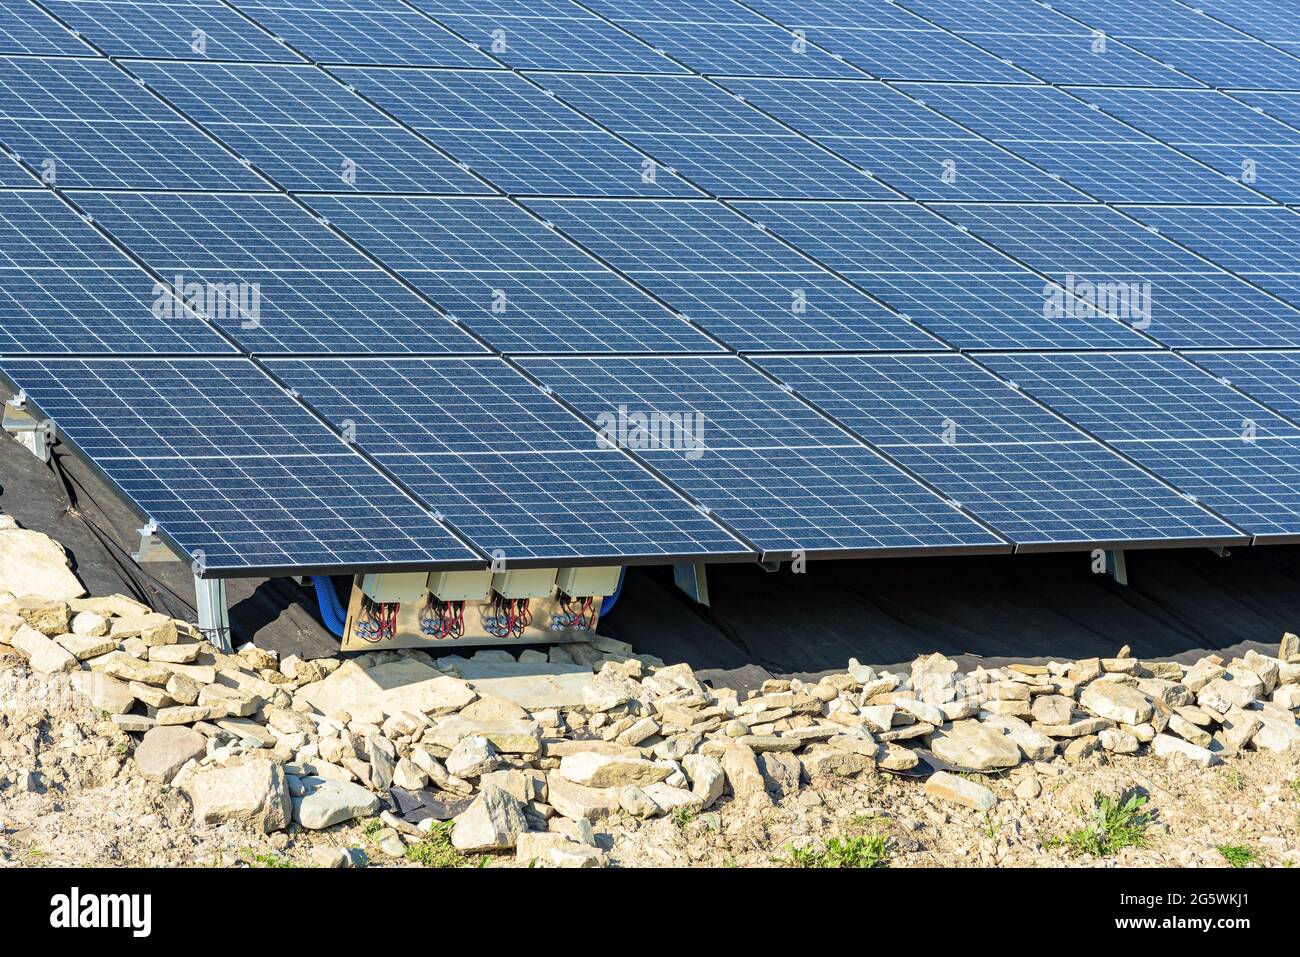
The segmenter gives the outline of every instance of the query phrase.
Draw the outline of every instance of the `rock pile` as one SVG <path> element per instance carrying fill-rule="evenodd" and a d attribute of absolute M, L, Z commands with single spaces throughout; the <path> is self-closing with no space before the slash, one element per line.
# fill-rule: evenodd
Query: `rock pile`
<path fill-rule="evenodd" d="M 379 814 L 374 846 L 397 859 L 448 820 L 451 845 L 464 853 L 512 853 L 522 862 L 568 867 L 603 866 L 609 858 L 596 833 L 619 820 L 698 816 L 729 794 L 728 809 L 744 812 L 767 808 L 820 777 L 915 769 L 921 747 L 952 772 L 992 772 L 1031 762 L 1084 762 L 1105 755 L 1146 754 L 1207 767 L 1247 748 L 1300 753 L 1300 641 L 1288 634 L 1274 657 L 1251 652 L 1229 662 L 1211 655 L 1191 665 L 1139 660 L 1123 649 L 1113 658 L 1012 665 L 960 673 L 956 663 L 938 654 L 921 657 L 903 674 L 850 662 L 846 671 L 811 682 L 773 679 L 747 694 L 707 686 L 684 664 L 668 665 L 609 637 L 515 656 L 500 650 L 434 657 L 423 651 L 380 651 L 345 660 L 284 658 L 250 645 L 224 655 L 182 623 L 122 596 L 93 598 L 0 594 L 0 644 L 12 647 L 43 680 L 65 682 L 128 736 L 137 774 L 186 794 L 199 825 L 237 822 L 267 834 L 288 829 L 318 830 Z M 928 776 L 923 789 L 934 800 L 988 812 L 997 798 L 972 776 L 941 771 Z M 8 765 L 0 753 L 0 787 L 40 788 L 42 775 L 36 767 Z M 324 855 L 343 867 L 347 853 Z"/>

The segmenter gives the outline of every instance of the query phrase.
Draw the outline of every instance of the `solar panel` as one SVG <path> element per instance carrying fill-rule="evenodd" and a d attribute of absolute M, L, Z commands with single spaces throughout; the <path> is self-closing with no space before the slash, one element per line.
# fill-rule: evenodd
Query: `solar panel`
<path fill-rule="evenodd" d="M 534 210 L 682 314 L 704 326 L 733 349 L 747 351 L 940 348 L 943 344 L 894 314 L 863 293 L 807 260 L 749 221 L 717 203 L 686 201 L 573 200 L 528 201 Z"/>
<path fill-rule="evenodd" d="M 1300 88 L 1300 60 L 1202 14 L 1188 5 L 1152 0 L 1059 0 L 1054 6 L 1137 49 L 1211 86 L 1268 89 Z M 1293 31 L 1287 39 L 1295 40 Z"/>
<path fill-rule="evenodd" d="M 598 434 L 498 359 L 481 360 L 321 361 L 275 361 L 270 366 L 334 423 L 350 422 L 354 441 L 443 514 L 484 552 L 498 552 L 508 560 L 555 561 L 577 558 L 720 556 L 753 554 L 714 522 L 622 452 L 601 443 Z"/>
<path fill-rule="evenodd" d="M 1236 531 L 959 355 L 780 357 L 759 360 L 765 368 L 1021 546 L 1083 544 L 1113 541 L 1165 541 L 1234 535 Z"/>
<path fill-rule="evenodd" d="M 800 77 L 805 76 L 863 76 L 862 72 L 811 44 L 805 39 L 737 3 L 692 3 L 689 8 L 647 3 L 627 3 L 622 0 L 586 0 L 586 5 L 620 25 L 654 47 L 703 74 Z"/>
<path fill-rule="evenodd" d="M 1126 210 L 1149 226 L 1222 266 L 1281 297 L 1294 306 L 1300 306 L 1300 218 L 1293 210 L 1270 208 L 1133 207 Z M 1291 335 L 1285 342 L 1268 343 L 1272 345 L 1300 345 L 1300 339 Z"/>
<path fill-rule="evenodd" d="M 878 78 L 902 80 L 913 79 L 998 82 L 1033 82 L 1033 77 L 893 4 L 865 4 L 855 0 L 751 0 L 750 6 L 788 28 L 803 30 L 809 42 L 839 55 Z"/>
<path fill-rule="evenodd" d="M 412 0 L 417 7 L 471 43 L 513 67 L 524 69 L 574 69 L 617 72 L 685 72 L 684 68 L 632 36 L 568 0 Z"/>
<path fill-rule="evenodd" d="M 92 43 L 110 55 L 160 58 L 298 62 L 301 58 L 219 0 L 42 0 L 43 5 Z"/>
<path fill-rule="evenodd" d="M 659 163 L 682 173 L 707 191 L 718 196 L 802 197 L 882 199 L 895 195 L 863 173 L 700 78 L 688 77 L 573 74 L 546 74 L 537 78 L 568 102 L 637 145 Z"/>
<path fill-rule="evenodd" d="M 197 300 L 210 318 L 251 352 L 482 352 L 481 346 L 289 199 L 277 195 L 226 194 L 100 193 L 83 196 L 83 206 L 99 221 L 186 298 Z"/>
<path fill-rule="evenodd" d="M 1196 9 L 1206 16 L 1230 25 L 1250 36 L 1284 46 L 1294 46 L 1300 43 L 1297 39 L 1294 7 L 1286 0 L 1253 0 L 1248 8 L 1230 0 L 1196 0 Z"/>
<path fill-rule="evenodd" d="M 1171 150 L 1165 145 L 1081 103 L 1056 88 L 1041 86 L 984 86 L 941 84 L 908 84 L 901 87 L 907 93 L 1025 159 L 1106 202 L 1265 202 L 1239 183 Z"/>
<path fill-rule="evenodd" d="M 1082 200 L 1085 196 L 1011 154 L 924 107 L 883 83 L 847 81 L 747 80 L 726 79 L 727 88 L 838 153 L 909 196 L 924 200 Z"/>
<path fill-rule="evenodd" d="M 1233 91 L 1232 97 L 1262 111 L 1266 115 L 1294 127 L 1300 126 L 1300 92 L 1269 92 Z"/>
<path fill-rule="evenodd" d="M 1277 480 L 1300 466 L 1300 429 L 1177 356 L 1167 353 L 1078 353 L 1074 354 L 1020 354 L 983 357 L 989 366 L 1089 431 L 1115 446 L 1253 535 L 1300 534 L 1300 494 Z M 1270 476 L 1272 463 L 1279 469 Z"/>
<path fill-rule="evenodd" d="M 57 55 L 88 55 L 93 52 L 90 47 L 73 36 L 71 32 L 52 18 L 33 8 L 29 0 L 0 0 L 0 54 Z"/>
<path fill-rule="evenodd" d="M 1300 200 L 1300 188 L 1295 181 L 1300 175 L 1300 131 L 1266 117 L 1216 91 L 1157 91 L 1122 89 L 1080 89 L 1073 92 L 1110 113 L 1208 164 L 1217 170 L 1282 202 Z"/>
<path fill-rule="evenodd" d="M 318 197 L 309 202 L 339 228 L 496 347 L 508 352 L 644 352 L 715 351 L 717 344 L 507 199 L 436 199 L 430 198 Z"/>
<path fill-rule="evenodd" d="M 1196 352 L 1187 355 L 1191 360 L 1284 415 L 1294 419 L 1300 419 L 1300 354 L 1284 352 L 1236 352 L 1210 353 Z"/>
<path fill-rule="evenodd" d="M 31 164 L 50 183 L 61 187 L 217 189 L 264 189 L 264 183 L 227 152 L 105 60 L 0 57 L 0 142 Z"/>
<path fill-rule="evenodd" d="M 1065 323 L 1045 315 L 1044 304 L 1059 288 L 1005 255 L 981 243 L 932 212 L 907 204 L 744 203 L 739 207 L 790 242 L 960 348 L 1050 348 L 1140 346 L 1145 341 L 1134 329 L 1108 317 L 1082 313 Z"/>
<path fill-rule="evenodd" d="M 644 156 L 519 77 L 509 73 L 413 70 L 339 69 L 339 74 L 379 105 L 509 193 L 555 195 L 699 195 L 697 191 L 664 169 L 653 169 Z"/>
<path fill-rule="evenodd" d="M 386 478 L 304 412 L 249 363 L 238 360 L 41 360 L 4 360 L 2 370 L 55 423 L 60 435 L 85 452 L 114 484 L 183 551 L 212 573 L 244 575 L 369 566 L 422 566 L 445 561 L 472 567 L 483 562 Z"/>
<path fill-rule="evenodd" d="M 1300 343 L 1300 312 L 1155 234 L 1115 211 L 1099 206 L 946 205 L 945 213 L 971 230 L 1074 291 L 1076 299 L 1057 322 L 1075 322 L 1075 316 L 1101 311 L 1169 345 L 1181 347 L 1269 347 Z"/>
<path fill-rule="evenodd" d="M 198 319 L 180 310 L 154 309 L 159 300 L 154 280 L 54 195 L 38 190 L 0 190 L 0 353 L 57 354 L 232 352 L 232 348 Z"/>
<path fill-rule="evenodd" d="M 495 65 L 491 59 L 441 26 L 399 0 L 231 0 L 239 10 L 311 60 L 325 63 L 488 68 Z"/>
<path fill-rule="evenodd" d="M 487 193 L 491 190 L 441 153 L 313 66 L 140 62 L 130 63 L 131 71 L 285 188 L 292 190 L 425 192 L 432 193 Z"/>
<path fill-rule="evenodd" d="M 997 4 L 981 0 L 908 0 L 909 10 L 1047 82 L 1139 86 L 1184 86 L 1195 83 L 1170 67 L 1110 39 L 1082 23 L 1033 0 L 998 0 Z"/>
<path fill-rule="evenodd" d="M 963 515 L 954 507 L 734 358 L 562 359 L 521 359 L 523 366 L 591 419 L 625 409 L 629 414 L 695 416 L 697 446 L 673 449 L 660 442 L 637 453 L 718 517 L 770 555 L 805 550 L 836 554 L 899 552 L 921 549 L 1006 550 L 1001 539 Z"/>

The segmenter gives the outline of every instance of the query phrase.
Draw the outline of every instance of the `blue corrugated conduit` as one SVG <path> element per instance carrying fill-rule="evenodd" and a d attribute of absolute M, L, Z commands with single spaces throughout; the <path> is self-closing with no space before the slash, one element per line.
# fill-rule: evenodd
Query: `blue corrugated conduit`
<path fill-rule="evenodd" d="M 317 575 L 312 577 L 318 600 L 322 620 L 331 633 L 338 637 L 343 637 L 346 617 L 340 602 L 332 580 L 329 576 Z"/>
<path fill-rule="evenodd" d="M 627 566 L 623 566 L 620 570 L 618 581 L 614 593 L 603 600 L 600 610 L 600 618 L 603 618 L 613 610 L 619 598 L 623 584 Z"/>

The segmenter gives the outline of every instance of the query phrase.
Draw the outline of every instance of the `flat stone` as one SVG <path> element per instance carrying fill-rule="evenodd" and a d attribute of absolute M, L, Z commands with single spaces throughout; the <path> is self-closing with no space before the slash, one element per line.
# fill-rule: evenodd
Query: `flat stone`
<path fill-rule="evenodd" d="M 83 671 L 73 671 L 69 677 L 72 685 L 90 700 L 92 707 L 99 711 L 105 711 L 115 715 L 124 715 L 135 707 L 135 697 L 130 691 L 127 683 L 107 675 Z"/>
<path fill-rule="evenodd" d="M 139 637 L 147 647 L 173 644 L 179 639 L 175 621 L 162 613 L 150 612 L 145 614 L 130 616 L 116 619 L 111 623 L 110 635 L 120 641 L 135 637 Z"/>
<path fill-rule="evenodd" d="M 1212 740 L 1210 732 L 1196 725 L 1176 713 L 1169 716 L 1167 730 L 1192 743 L 1204 748 L 1209 748 Z"/>
<path fill-rule="evenodd" d="M 124 617 L 145 614 L 151 611 L 150 607 L 120 593 L 108 596 L 76 597 L 67 599 L 72 613 L 91 611 L 105 618 Z"/>
<path fill-rule="evenodd" d="M 165 708 L 175 703 L 163 689 L 140 682 L 130 682 L 128 686 L 132 694 L 139 700 L 145 704 L 156 709 Z"/>
<path fill-rule="evenodd" d="M 201 691 L 204 686 L 181 674 L 172 674 L 164 687 L 169 696 L 181 705 L 193 705 L 197 703 Z"/>
<path fill-rule="evenodd" d="M 786 737 L 778 735 L 756 735 L 752 734 L 743 736 L 737 739 L 737 743 L 745 746 L 756 753 L 779 751 L 791 752 L 799 749 L 803 744 L 802 740 L 792 737 Z"/>
<path fill-rule="evenodd" d="M 703 809 L 710 807 L 724 793 L 725 777 L 722 765 L 717 759 L 700 754 L 688 754 L 682 760 L 682 766 L 691 784 L 692 792 L 701 799 Z"/>
<path fill-rule="evenodd" d="M 1069 723 L 1073 715 L 1074 707 L 1073 699 L 1062 695 L 1049 694 L 1036 696 L 1031 703 L 1031 712 L 1035 720 L 1046 725 L 1065 725 Z"/>
<path fill-rule="evenodd" d="M 200 824 L 217 825 L 238 820 L 266 833 L 284 829 L 290 821 L 291 801 L 284 774 L 278 765 L 267 759 L 252 759 L 241 764 L 197 770 L 186 778 L 183 787 L 193 802 L 195 822 Z"/>
<path fill-rule="evenodd" d="M 1156 756 L 1168 758 L 1174 754 L 1180 754 L 1196 765 L 1202 767 L 1208 767 L 1219 762 L 1217 755 L 1205 748 L 1200 747 L 1175 736 L 1161 733 L 1156 735 L 1151 744 L 1153 752 Z"/>
<path fill-rule="evenodd" d="M 798 759 L 803 776 L 812 779 L 819 775 L 831 775 L 841 777 L 853 776 L 875 766 L 875 758 L 861 753 L 827 745 L 815 745 L 803 753 Z"/>
<path fill-rule="evenodd" d="M 1261 721 L 1261 726 L 1253 736 L 1252 743 L 1257 750 L 1284 752 L 1293 746 L 1300 745 L 1300 727 L 1289 713 L 1284 713 L 1270 709 L 1263 709 L 1255 713 Z"/>
<path fill-rule="evenodd" d="M 498 769 L 502 765 L 497 756 L 498 752 L 489 739 L 481 735 L 469 735 L 459 740 L 446 759 L 445 765 L 448 772 L 458 778 L 474 778 Z"/>
<path fill-rule="evenodd" d="M 525 832 L 518 835 L 516 847 L 516 861 L 527 864 L 540 863 L 563 868 L 596 868 L 606 866 L 608 856 L 598 848 L 572 840 L 563 834 L 547 832 Z"/>
<path fill-rule="evenodd" d="M 1151 718 L 1154 709 L 1149 699 L 1134 686 L 1111 680 L 1097 680 L 1087 686 L 1080 697 L 1080 704 L 1095 715 L 1119 723 L 1133 725 L 1140 724 Z"/>
<path fill-rule="evenodd" d="M 940 760 L 961 770 L 987 770 L 1018 765 L 1022 756 L 1020 748 L 1015 743 L 996 729 L 986 727 L 976 721 L 953 722 L 950 732 L 942 735 L 936 734 L 931 741 L 931 750 Z"/>
<path fill-rule="evenodd" d="M 27 625 L 22 625 L 9 640 L 9 644 L 28 658 L 28 663 L 32 670 L 44 674 L 57 674 L 70 672 L 78 669 L 77 659 L 64 647 Z"/>
<path fill-rule="evenodd" d="M 701 810 L 703 806 L 702 800 L 690 790 L 674 787 L 662 782 L 645 785 L 642 791 L 660 808 L 663 813 L 672 814 L 679 810 L 697 812 Z"/>
<path fill-rule="evenodd" d="M 945 718 L 942 711 L 935 705 L 913 699 L 902 698 L 892 701 L 895 708 L 915 718 L 919 721 L 937 726 L 944 723 Z"/>
<path fill-rule="evenodd" d="M 1056 750 L 1056 744 L 1053 739 L 1042 733 L 1033 729 L 1029 723 L 1017 717 L 1001 715 L 989 715 L 981 714 L 980 719 L 985 726 L 1007 737 L 1018 747 L 1025 758 L 1035 761 L 1051 760 Z"/>
<path fill-rule="evenodd" d="M 380 799 L 365 788 L 355 783 L 328 779 L 317 776 L 308 776 L 301 779 L 304 795 L 293 800 L 293 816 L 303 827 L 313 830 L 319 830 L 360 817 L 373 816 L 380 808 Z"/>
<path fill-rule="evenodd" d="M 1081 718 L 1072 721 L 1066 725 L 1045 725 L 1039 722 L 1033 722 L 1032 729 L 1052 738 L 1071 738 L 1097 734 L 1102 730 L 1112 726 L 1112 722 L 1102 718 Z"/>
<path fill-rule="evenodd" d="M 1214 736 L 1226 752 L 1237 753 L 1248 745 L 1263 726 L 1263 722 L 1258 713 L 1243 710 L 1239 708 L 1234 708 L 1225 714 L 1222 724 Z"/>
<path fill-rule="evenodd" d="M 950 802 L 981 812 L 992 810 L 997 805 L 997 800 L 992 791 L 986 787 L 977 783 L 944 771 L 937 771 L 928 778 L 924 786 L 925 793 L 933 798 Z"/>
<path fill-rule="evenodd" d="M 170 783 L 177 773 L 188 761 L 202 758 L 207 752 L 207 738 L 188 728 L 159 726 L 149 730 L 135 750 L 134 759 L 140 774 L 147 779 L 165 784 Z"/>
<path fill-rule="evenodd" d="M 173 644 L 153 646 L 149 647 L 149 661 L 182 664 L 192 663 L 197 660 L 202 646 L 199 642 L 185 642 Z"/>
<path fill-rule="evenodd" d="M 470 735 L 479 735 L 487 738 L 499 751 L 509 754 L 538 754 L 541 749 L 541 726 L 533 721 L 477 721 L 458 715 L 440 718 L 433 728 L 425 734 L 422 740 L 451 750 L 463 738 Z"/>
<path fill-rule="evenodd" d="M 1115 728 L 1106 728 L 1096 736 L 1102 748 L 1108 752 L 1120 754 L 1135 754 L 1139 748 L 1139 740 L 1135 735 Z"/>
<path fill-rule="evenodd" d="M 110 653 L 118 648 L 116 640 L 105 636 L 98 636 L 71 633 L 56 636 L 55 641 L 75 657 L 79 662 Z M 75 627 L 77 619 L 73 619 Z"/>
<path fill-rule="evenodd" d="M 765 782 L 757 765 L 757 759 L 752 749 L 736 741 L 728 741 L 722 752 L 722 763 L 727 783 L 738 800 L 754 801 L 763 804 L 770 804 L 770 798 L 767 794 Z"/>
<path fill-rule="evenodd" d="M 133 733 L 145 733 L 157 726 L 156 719 L 147 716 L 132 714 L 114 714 L 111 719 L 115 725 L 124 732 Z"/>
<path fill-rule="evenodd" d="M 900 772 L 910 770 L 916 767 L 919 762 L 919 758 L 915 752 L 908 748 L 890 743 L 883 743 L 876 755 L 876 764 L 881 770 Z"/>
<path fill-rule="evenodd" d="M 459 711 L 478 696 L 465 682 L 445 675 L 415 658 L 404 658 L 365 669 L 353 662 L 347 662 L 324 679 L 302 687 L 298 693 L 322 714 L 333 714 L 340 711 L 352 713 L 364 707 L 377 708 L 386 716 L 409 712 L 421 714 L 444 714 Z"/>
<path fill-rule="evenodd" d="M 18 597 L 8 605 L 7 611 L 18 615 L 29 628 L 47 637 L 52 637 L 69 631 L 70 625 L 69 605 L 61 600 L 45 598 L 36 594 L 25 594 Z"/>
<path fill-rule="evenodd" d="M 635 785 L 628 785 L 618 790 L 618 796 L 620 807 L 629 815 L 640 820 L 645 820 L 664 814 L 663 809 L 642 789 Z"/>
<path fill-rule="evenodd" d="M 19 595 L 32 595 L 49 600 L 68 601 L 85 594 L 85 589 L 70 568 L 69 560 L 63 547 L 47 535 L 33 530 L 15 527 L 0 529 L 0 593 Z"/>
<path fill-rule="evenodd" d="M 137 681 L 164 687 L 173 673 L 161 665 L 141 660 L 121 651 L 116 651 L 91 659 L 87 663 L 91 671 L 106 674 L 127 681 Z"/>
<path fill-rule="evenodd" d="M 625 786 L 631 784 L 642 786 L 665 780 L 671 773 L 671 769 L 647 760 L 590 752 L 584 752 L 563 757 L 558 768 L 559 775 L 573 783 L 590 787 L 603 788 Z"/>
<path fill-rule="evenodd" d="M 468 808 L 454 819 L 450 842 L 457 849 L 467 853 L 477 853 L 513 849 L 520 834 L 528 829 L 521 804 L 508 792 L 493 785 L 486 785 Z"/>
<path fill-rule="evenodd" d="M 789 752 L 766 752 L 758 754 L 758 765 L 765 782 L 766 789 L 775 801 L 797 791 L 802 771 L 799 759 Z"/>
<path fill-rule="evenodd" d="M 236 741 L 251 740 L 255 742 L 257 747 L 273 748 L 278 740 L 265 726 L 245 717 L 224 717 L 216 719 L 215 723 L 219 728 L 232 736 Z"/>
<path fill-rule="evenodd" d="M 547 774 L 548 802 L 562 815 L 573 820 L 584 820 L 598 824 L 619 811 L 618 788 L 596 788 L 583 786 L 569 781 L 554 771 Z"/>
<path fill-rule="evenodd" d="M 206 707 L 192 706 L 176 706 L 159 709 L 155 716 L 159 725 L 175 725 L 192 724 L 199 721 L 204 721 L 219 717 L 224 717 L 224 711 L 219 715 L 214 713 L 212 709 Z"/>

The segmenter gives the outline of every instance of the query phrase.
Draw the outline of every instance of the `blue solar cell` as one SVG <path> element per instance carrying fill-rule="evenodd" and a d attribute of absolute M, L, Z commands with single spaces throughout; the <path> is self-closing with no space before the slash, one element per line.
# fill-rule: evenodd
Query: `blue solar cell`
<path fill-rule="evenodd" d="M 153 279 L 52 194 L 45 191 L 0 190 L 0 353 L 77 354 L 233 352 L 233 348 L 195 316 L 169 310 L 155 310 L 159 292 Z"/>
<path fill-rule="evenodd" d="M 1033 77 L 893 4 L 866 4 L 856 0 L 753 0 L 749 5 L 788 28 L 804 30 L 809 42 L 841 56 L 880 79 L 918 79 L 998 82 L 1033 82 Z"/>
<path fill-rule="evenodd" d="M 1216 91 L 1164 91 L 1121 89 L 1082 88 L 1072 92 L 1156 138 L 1191 155 L 1224 174 L 1284 202 L 1300 200 L 1300 131 L 1271 119 Z"/>
<path fill-rule="evenodd" d="M 1083 195 L 1004 150 L 920 105 L 885 84 L 872 82 L 727 79 L 724 84 L 751 103 L 813 138 L 910 196 L 924 200 L 1082 200 Z"/>
<path fill-rule="evenodd" d="M 422 140 L 312 66 L 141 62 L 130 63 L 130 70 L 241 155 L 289 190 L 344 190 L 447 193 L 488 193 L 490 189 Z"/>
<path fill-rule="evenodd" d="M 942 347 L 939 342 L 892 313 L 865 294 L 812 263 L 753 224 L 714 202 L 594 200 L 532 200 L 528 205 L 592 251 L 737 350 L 756 351 L 835 349 L 905 349 Z"/>
<path fill-rule="evenodd" d="M 481 360 L 273 362 L 272 369 L 301 393 L 307 402 L 335 423 L 351 422 L 353 439 L 486 552 L 501 551 L 508 560 L 744 554 L 748 550 L 668 486 L 606 442 L 591 428 L 498 359 Z"/>
<path fill-rule="evenodd" d="M 863 75 L 860 71 L 809 43 L 806 39 L 737 4 L 692 5 L 688 8 L 638 4 L 630 7 L 621 0 L 588 0 L 587 5 L 670 56 L 705 74 L 800 77 L 807 76 L 838 77 Z"/>
<path fill-rule="evenodd" d="M 1233 0 L 1197 0 L 1196 8 L 1208 17 L 1230 25 L 1249 35 L 1265 41 L 1296 43 L 1296 12 L 1289 0 L 1253 0 L 1247 7 Z"/>
<path fill-rule="evenodd" d="M 163 58 L 297 62 L 302 59 L 278 41 L 218 0 L 42 0 L 43 5 L 91 42 L 111 55 Z"/>
<path fill-rule="evenodd" d="M 895 195 L 861 172 L 705 80 L 697 77 L 549 74 L 537 78 L 566 101 L 623 136 L 670 169 L 678 170 L 712 194 L 725 197 L 753 196 L 885 199 Z"/>
<path fill-rule="evenodd" d="M 1281 352 L 1246 352 L 1202 353 L 1189 353 L 1191 360 L 1291 419 L 1300 419 L 1300 354 Z"/>
<path fill-rule="evenodd" d="M 220 189 L 261 189 L 266 185 L 223 148 L 194 128 L 187 120 L 131 81 L 123 72 L 106 60 L 0 57 L 0 142 L 40 171 L 45 180 L 61 187 Z"/>
<path fill-rule="evenodd" d="M 694 443 L 673 449 L 663 442 L 642 443 L 638 453 L 685 491 L 766 552 L 779 553 L 799 549 L 827 552 L 863 552 L 925 548 L 991 548 L 1001 540 L 737 359 L 534 359 L 522 360 L 525 367 L 591 419 L 629 409 L 629 414 L 692 416 Z"/>
<path fill-rule="evenodd" d="M 1074 292 L 1075 299 L 1062 301 L 1068 308 L 1057 321 L 1074 322 L 1079 315 L 1100 311 L 1143 331 L 1168 345 L 1192 347 L 1264 347 L 1300 344 L 1300 312 L 1112 210 L 1099 206 L 952 205 L 944 207 L 945 213 L 984 239 L 1015 256 Z M 1138 212 L 1169 209 L 1174 207 L 1149 207 Z"/>
<path fill-rule="evenodd" d="M 634 286 L 507 199 L 325 198 L 312 198 L 311 205 L 371 253 L 501 350 L 513 352 L 658 352 L 718 350 L 716 344 Z"/>
<path fill-rule="evenodd" d="M 644 156 L 519 77 L 506 72 L 355 69 L 337 71 L 379 105 L 508 192 L 518 194 L 585 195 L 699 195 L 698 191 L 664 169 L 651 170 Z"/>
<path fill-rule="evenodd" d="M 1291 210 L 1279 208 L 1132 207 L 1126 210 L 1149 226 L 1222 266 L 1300 307 L 1300 215 Z M 1264 343 L 1268 345 L 1300 345 L 1300 337 L 1292 335 L 1282 342 Z"/>
<path fill-rule="evenodd" d="M 495 65 L 491 59 L 400 0 L 231 0 L 239 10 L 311 60 L 324 63 L 488 68 Z"/>
<path fill-rule="evenodd" d="M 1300 92 L 1257 92 L 1245 91 L 1231 93 L 1234 99 L 1241 101 L 1262 112 L 1266 115 L 1294 127 L 1300 127 Z"/>
<path fill-rule="evenodd" d="M 90 55 L 93 51 L 89 46 L 77 38 L 65 27 L 49 16 L 35 8 L 28 0 L 0 0 L 0 54 L 15 53 L 33 55 Z"/>
<path fill-rule="evenodd" d="M 685 72 L 684 68 L 589 11 L 568 0 L 492 0 L 485 2 L 458 0 L 413 0 L 416 6 L 464 38 L 510 66 L 523 69 L 573 69 L 616 72 Z"/>
<path fill-rule="evenodd" d="M 1165 442 L 1182 445 L 1199 440 L 1221 441 L 1274 438 L 1300 438 L 1300 429 L 1173 353 L 1092 353 L 1035 354 L 1025 353 L 981 356 L 982 362 L 1101 439 L 1119 445 L 1129 442 Z"/>
<path fill-rule="evenodd" d="M 968 235 L 935 214 L 908 204 L 851 204 L 745 203 L 738 206 L 782 237 L 914 319 L 928 330 L 962 348 L 1097 348 L 1142 345 L 1146 340 L 1125 323 L 1079 310 L 1065 321 L 1045 313 L 1044 304 L 1059 293 L 1060 287 Z"/>
<path fill-rule="evenodd" d="M 85 208 L 113 234 L 189 300 L 194 298 L 207 316 L 252 352 L 482 352 L 481 346 L 292 201 L 276 195 L 123 194 L 98 193 L 80 198 Z"/>
<path fill-rule="evenodd" d="M 1233 535 L 1235 531 L 960 355 L 781 357 L 761 360 L 763 367 L 1020 545 L 1032 545 L 1199 538 Z"/>
<path fill-rule="evenodd" d="M 1107 202 L 1266 202 L 1237 182 L 1179 154 L 1150 137 L 1088 107 L 1056 88 L 1041 86 L 981 86 L 942 84 L 908 84 L 902 88 L 911 96 L 1079 188 Z"/>
<path fill-rule="evenodd" d="M 447 562 L 474 564 L 480 559 L 379 472 L 318 423 L 249 363 L 238 360 L 42 360 L 5 360 L 3 370 L 55 424 L 59 434 L 84 451 L 117 487 L 185 551 L 211 572 L 225 573 Z"/>
<path fill-rule="evenodd" d="M 1172 68 L 1104 36 L 1087 25 L 1031 0 L 908 0 L 909 9 L 1029 73 L 1053 83 L 1147 86 L 1185 86 L 1192 82 Z"/>

